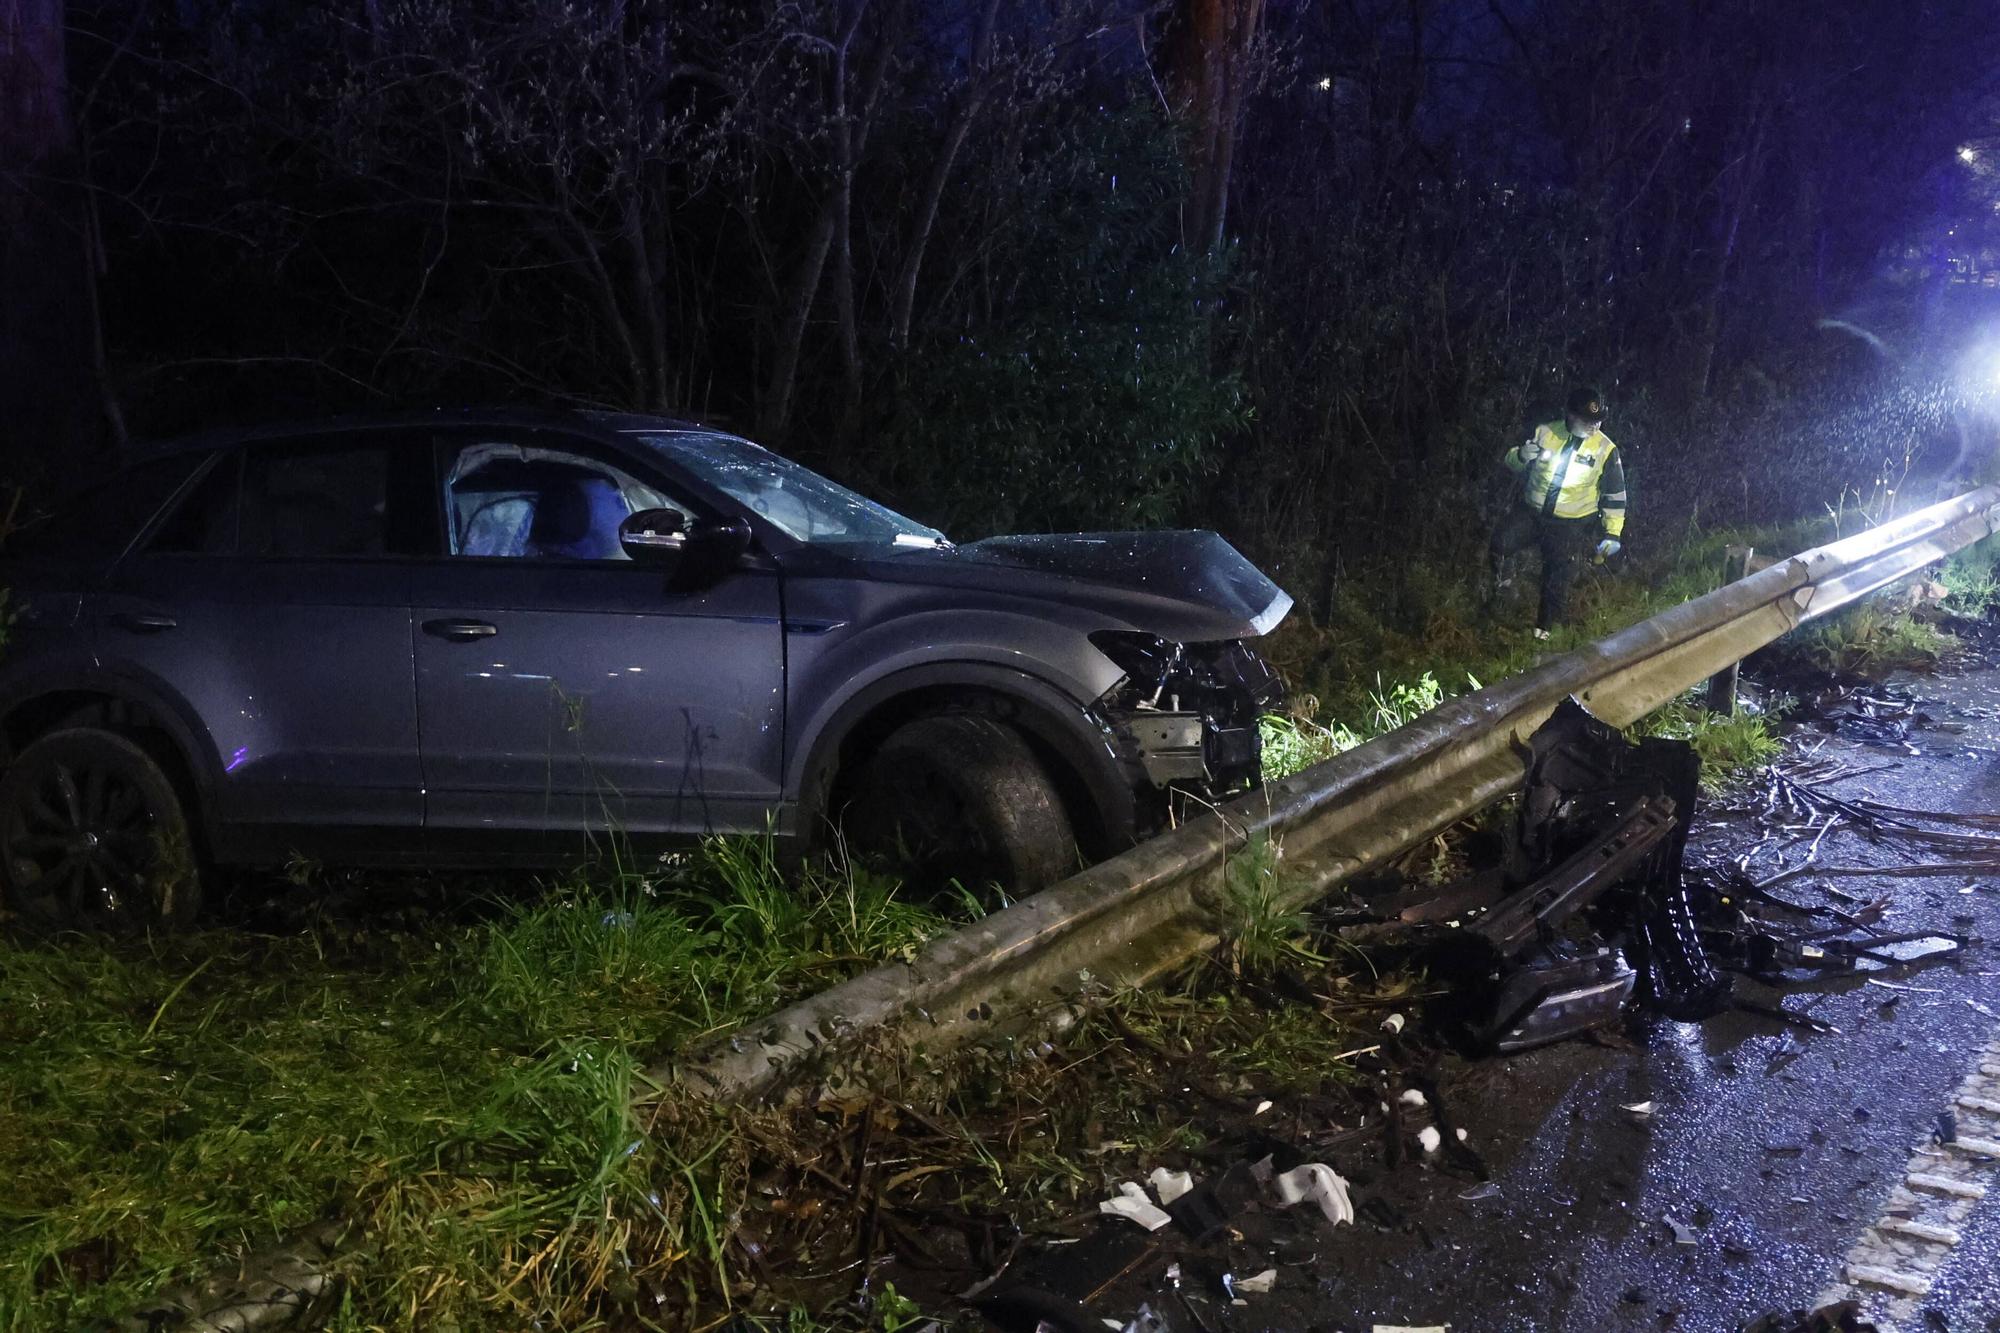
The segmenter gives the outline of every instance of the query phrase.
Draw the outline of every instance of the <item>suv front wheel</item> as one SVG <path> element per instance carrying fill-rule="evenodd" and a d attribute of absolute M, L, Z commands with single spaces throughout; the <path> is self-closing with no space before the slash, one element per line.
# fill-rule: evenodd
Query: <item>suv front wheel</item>
<path fill-rule="evenodd" d="M 889 735 L 857 775 L 842 823 L 850 851 L 864 860 L 886 863 L 923 888 L 940 888 L 952 881 L 971 889 L 995 882 L 1014 894 L 1047 887 L 1080 864 L 1071 821 L 1043 765 L 1020 734 L 1003 723 L 975 714 L 944 714 L 911 721 Z"/>
<path fill-rule="evenodd" d="M 91 727 L 73 727 L 49 733 L 27 746 L 0 777 L 0 906 L 16 925 L 35 933 L 77 930 L 123 935 L 180 928 L 191 922 L 199 906 L 199 887 L 191 856 L 188 825 L 179 796 L 163 768 L 140 744 L 123 734 Z"/>

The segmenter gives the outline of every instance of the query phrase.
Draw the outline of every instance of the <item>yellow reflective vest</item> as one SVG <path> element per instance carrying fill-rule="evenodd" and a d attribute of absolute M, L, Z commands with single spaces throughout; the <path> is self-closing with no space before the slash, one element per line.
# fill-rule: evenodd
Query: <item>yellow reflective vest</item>
<path fill-rule="evenodd" d="M 1622 460 L 1617 457 L 1617 447 L 1601 429 L 1581 437 L 1571 437 L 1563 420 L 1538 425 L 1530 440 L 1508 452 L 1504 460 L 1509 470 L 1522 476 L 1522 501 L 1540 516 L 1575 520 L 1600 513 L 1605 533 L 1618 538 L 1623 531 L 1627 494 Z"/>

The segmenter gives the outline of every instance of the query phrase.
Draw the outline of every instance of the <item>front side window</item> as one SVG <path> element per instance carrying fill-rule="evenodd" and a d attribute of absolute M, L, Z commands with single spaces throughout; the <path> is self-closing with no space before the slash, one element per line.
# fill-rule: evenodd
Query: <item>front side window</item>
<path fill-rule="evenodd" d="M 628 561 L 618 534 L 624 518 L 639 510 L 666 507 L 688 512 L 688 506 L 611 464 L 571 451 L 507 442 L 481 442 L 461 447 L 451 461 L 444 487 L 453 556 L 547 560 Z"/>

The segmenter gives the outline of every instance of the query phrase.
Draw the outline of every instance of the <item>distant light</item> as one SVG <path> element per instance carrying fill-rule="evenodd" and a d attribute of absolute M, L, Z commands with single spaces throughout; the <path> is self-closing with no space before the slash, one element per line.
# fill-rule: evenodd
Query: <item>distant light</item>
<path fill-rule="evenodd" d="M 1978 151 L 1970 145 L 1958 148 L 1958 155 L 1961 161 L 1970 164 L 1978 161 Z"/>
<path fill-rule="evenodd" d="M 1321 91 L 1329 91 L 1332 86 L 1332 79 L 1330 77 L 1323 77 L 1317 82 L 1316 87 Z"/>

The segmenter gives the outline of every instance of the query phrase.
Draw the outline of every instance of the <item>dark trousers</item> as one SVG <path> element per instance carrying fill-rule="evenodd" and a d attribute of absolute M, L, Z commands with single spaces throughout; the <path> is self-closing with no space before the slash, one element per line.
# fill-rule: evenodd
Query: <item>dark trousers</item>
<path fill-rule="evenodd" d="M 1540 603 L 1537 625 L 1544 630 L 1553 628 L 1564 617 L 1570 585 L 1578 563 L 1595 543 L 1600 522 L 1596 515 L 1573 519 L 1544 517 L 1526 506 L 1516 504 L 1493 532 L 1490 546 L 1491 574 L 1497 586 L 1506 558 L 1532 545 L 1539 549 L 1541 560 Z"/>

